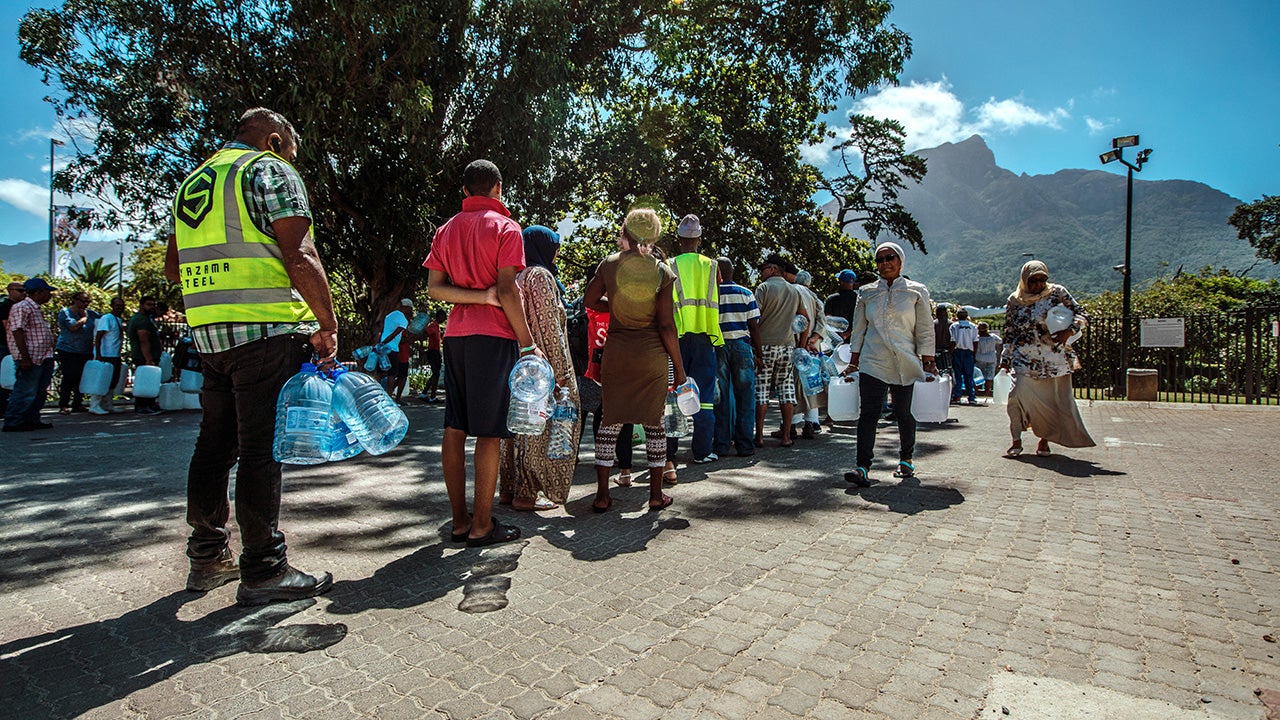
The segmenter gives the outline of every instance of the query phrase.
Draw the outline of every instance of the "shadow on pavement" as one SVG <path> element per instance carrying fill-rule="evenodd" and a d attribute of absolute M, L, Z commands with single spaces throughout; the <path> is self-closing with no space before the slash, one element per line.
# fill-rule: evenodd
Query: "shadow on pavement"
<path fill-rule="evenodd" d="M 1025 453 L 1019 457 L 1007 459 L 1024 463 L 1065 476 L 1079 478 L 1117 476 L 1128 475 L 1124 472 L 1106 469 L 1094 462 L 1072 458 L 1057 454 L 1043 457 Z"/>
<path fill-rule="evenodd" d="M 181 607 L 199 596 L 182 590 L 124 615 L 9 642 L 0 647 L 0 693 L 6 700 L 0 715 L 21 718 L 78 716 L 173 676 L 190 666 L 241 653 L 308 652 L 333 646 L 347 636 L 345 624 L 303 624 L 279 626 L 280 622 L 316 604 L 314 599 L 250 609 L 232 605 L 190 622 L 176 619 Z"/>
<path fill-rule="evenodd" d="M 923 484 L 919 478 L 906 478 L 895 484 L 875 484 L 868 488 L 849 487 L 846 491 L 847 495 L 859 496 L 866 502 L 883 506 L 891 512 L 907 515 L 913 515 L 923 512 L 944 510 L 959 505 L 965 501 L 964 495 L 956 488 L 945 486 Z"/>

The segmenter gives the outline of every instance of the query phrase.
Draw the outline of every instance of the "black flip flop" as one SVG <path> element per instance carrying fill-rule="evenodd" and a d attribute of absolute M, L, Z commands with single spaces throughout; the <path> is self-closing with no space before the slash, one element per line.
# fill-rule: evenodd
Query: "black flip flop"
<path fill-rule="evenodd" d="M 518 539 L 521 534 L 519 528 L 512 526 L 500 524 L 496 518 L 493 521 L 493 526 L 490 532 L 485 536 L 478 538 L 467 537 L 466 543 L 468 547 L 480 547 L 509 542 Z"/>

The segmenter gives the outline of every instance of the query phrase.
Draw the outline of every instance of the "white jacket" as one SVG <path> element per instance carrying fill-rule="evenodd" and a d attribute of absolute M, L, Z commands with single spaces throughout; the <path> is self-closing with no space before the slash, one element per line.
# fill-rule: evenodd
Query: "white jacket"
<path fill-rule="evenodd" d="M 935 340 L 930 296 L 926 285 L 900 277 L 890 285 L 883 279 L 859 289 L 850 338 L 851 351 L 860 354 L 858 370 L 891 385 L 908 385 L 925 378 L 921 356 L 935 356 Z"/>

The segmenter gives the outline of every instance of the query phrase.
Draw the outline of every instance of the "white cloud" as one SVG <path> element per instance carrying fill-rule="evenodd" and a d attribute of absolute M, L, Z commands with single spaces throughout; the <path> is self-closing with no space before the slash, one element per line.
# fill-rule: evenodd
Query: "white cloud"
<path fill-rule="evenodd" d="M 805 162 L 816 167 L 822 167 L 833 160 L 832 150 L 837 140 L 829 138 L 820 143 L 802 145 L 798 148 L 802 159 Z"/>
<path fill-rule="evenodd" d="M 937 81 L 888 87 L 875 94 L 857 100 L 852 107 L 852 112 L 900 121 L 907 132 L 907 147 L 913 150 L 962 140 L 974 134 L 990 135 L 1015 132 L 1025 127 L 1044 127 L 1060 129 L 1062 121 L 1071 116 L 1064 106 L 1040 111 L 1015 98 L 997 99 L 993 97 L 975 109 L 969 109 L 954 93 L 949 82 L 945 79 Z"/>
<path fill-rule="evenodd" d="M 1091 135 L 1096 135 L 1101 133 L 1112 125 L 1115 121 L 1104 121 L 1096 119 L 1090 116 L 1085 116 L 1085 122 Z"/>
<path fill-rule="evenodd" d="M 0 180 L 0 200 L 9 204 L 23 211 L 41 218 L 48 218 L 49 192 L 48 187 L 42 187 L 24 180 L 8 178 Z"/>

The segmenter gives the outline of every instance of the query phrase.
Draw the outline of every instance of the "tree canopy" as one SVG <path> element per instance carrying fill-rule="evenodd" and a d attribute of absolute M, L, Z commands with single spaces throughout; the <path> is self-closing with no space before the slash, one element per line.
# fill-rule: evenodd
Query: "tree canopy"
<path fill-rule="evenodd" d="M 1258 257 L 1276 263 L 1280 263 L 1280 196 L 1269 196 L 1263 195 L 1262 199 L 1250 204 L 1242 204 L 1235 209 L 1228 222 L 1238 230 L 1238 238 L 1246 240 L 1255 248 Z"/>
<path fill-rule="evenodd" d="M 888 21 L 892 3 L 875 0 L 722 3 L 709 0 L 486 1 L 296 0 L 282 3 L 137 0 L 68 0 L 60 9 L 29 10 L 20 25 L 21 58 L 44 73 L 56 114 L 92 139 L 56 177 L 56 187 L 112 200 L 117 208 L 96 218 L 106 227 L 134 217 L 159 228 L 180 180 L 233 134 L 237 116 L 248 107 L 268 106 L 291 118 L 303 136 L 297 164 L 311 192 L 316 238 L 341 307 L 350 307 L 368 327 L 425 278 L 419 268 L 435 228 L 460 208 L 460 170 L 473 158 L 488 157 L 504 172 L 504 198 L 522 224 L 551 224 L 568 215 L 604 223 L 580 226 L 581 258 L 604 254 L 625 211 L 638 197 L 657 196 L 675 217 L 692 211 L 703 218 L 705 251 L 754 262 L 764 250 L 786 250 L 817 274 L 847 266 L 866 266 L 860 244 L 844 238 L 811 200 L 821 174 L 801 159 L 798 148 L 824 138 L 819 116 L 834 109 L 837 99 L 895 79 L 910 52 L 910 39 Z"/>

